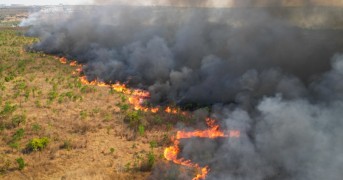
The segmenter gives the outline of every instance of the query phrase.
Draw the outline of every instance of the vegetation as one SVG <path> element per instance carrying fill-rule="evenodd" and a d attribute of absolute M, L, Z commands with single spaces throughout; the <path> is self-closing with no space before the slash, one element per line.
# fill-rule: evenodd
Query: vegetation
<path fill-rule="evenodd" d="M 141 136 L 143 136 L 145 131 L 145 129 L 144 125 L 140 124 L 138 127 L 138 131 Z"/>
<path fill-rule="evenodd" d="M 124 118 L 124 122 L 128 123 L 130 127 L 134 129 L 139 129 L 137 128 L 141 125 L 142 119 L 142 115 L 140 111 L 130 111 L 128 112 L 127 112 Z"/>
<path fill-rule="evenodd" d="M 31 139 L 27 145 L 27 149 L 29 152 L 34 151 L 42 150 L 47 146 L 50 141 L 50 139 L 46 137 L 42 137 L 44 138 L 35 138 Z"/>
<path fill-rule="evenodd" d="M 17 127 L 21 124 L 26 122 L 26 115 L 16 115 L 12 117 L 12 125 L 15 127 Z"/>
<path fill-rule="evenodd" d="M 16 161 L 18 164 L 18 168 L 19 170 L 23 170 L 26 164 L 25 163 L 23 158 L 21 157 L 19 158 L 17 158 Z"/>
<path fill-rule="evenodd" d="M 59 147 L 62 149 L 71 150 L 72 149 L 72 145 L 70 140 L 65 140 L 61 146 Z"/>
<path fill-rule="evenodd" d="M 14 112 L 17 108 L 17 107 L 16 105 L 12 105 L 10 102 L 6 102 L 3 108 L 0 112 L 0 117 L 3 118 L 4 118 Z"/>
<path fill-rule="evenodd" d="M 15 171 L 22 170 L 29 180 L 38 176 L 48 178 L 63 173 L 70 167 L 80 167 L 80 169 L 104 169 L 114 177 L 121 177 L 121 173 L 128 169 L 133 175 L 125 178 L 139 177 L 146 178 L 156 161 L 160 161 L 163 154 L 163 146 L 161 146 L 163 139 L 169 140 L 172 133 L 160 132 L 160 130 L 167 130 L 167 123 L 174 123 L 174 116 L 162 113 L 154 114 L 133 110 L 128 101 L 128 96 L 104 87 L 85 85 L 80 82 L 78 75 L 71 74 L 76 68 L 60 63 L 56 57 L 38 52 L 26 51 L 26 46 L 39 40 L 35 38 L 22 36 L 27 29 L 8 27 L 4 28 L 0 24 L 0 151 L 0 179 L 19 179 L 18 175 Z M 65 167 L 65 169 L 56 169 L 56 167 Z M 89 157 L 95 159 L 89 162 Z M 107 156 L 100 156 L 101 152 Z M 131 140 L 135 140 L 133 146 Z M 103 165 L 100 168 L 98 162 Z"/>

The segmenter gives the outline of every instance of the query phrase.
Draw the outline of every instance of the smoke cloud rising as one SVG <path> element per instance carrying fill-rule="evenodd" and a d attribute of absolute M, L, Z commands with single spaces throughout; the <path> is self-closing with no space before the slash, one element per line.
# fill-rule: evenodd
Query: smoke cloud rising
<path fill-rule="evenodd" d="M 88 7 L 82 10 L 76 8 L 71 14 L 51 13 L 36 13 L 21 24 L 32 25 L 27 34 L 41 38 L 39 43 L 32 45 L 31 49 L 74 59 L 85 65 L 84 72 L 90 80 L 97 78 L 107 82 L 128 82 L 130 86 L 149 90 L 155 103 L 175 103 L 181 105 L 190 103 L 211 106 L 211 116 L 218 118 L 225 129 L 240 129 L 242 138 L 237 139 L 221 139 L 214 141 L 199 139 L 192 139 L 184 142 L 182 155 L 202 164 L 210 166 L 211 172 L 208 179 L 312 179 L 316 180 L 327 179 L 337 180 L 343 178 L 343 173 L 340 169 L 343 165 L 343 72 L 343 32 L 343 10 L 338 7 L 309 7 L 287 8 L 276 5 L 272 7 L 257 8 L 255 3 L 244 1 L 246 8 L 193 8 L 189 6 L 203 6 L 198 2 L 205 3 L 208 7 L 209 1 L 187 1 L 186 7 L 146 7 L 104 6 Z M 155 171 L 151 179 L 161 179 L 165 174 Z M 177 1 L 178 6 L 186 1 Z"/>

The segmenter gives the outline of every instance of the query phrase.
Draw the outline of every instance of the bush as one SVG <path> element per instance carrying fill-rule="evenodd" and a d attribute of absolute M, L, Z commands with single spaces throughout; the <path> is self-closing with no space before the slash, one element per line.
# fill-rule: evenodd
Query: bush
<path fill-rule="evenodd" d="M 158 145 L 159 144 L 155 141 L 151 141 L 149 142 L 150 146 L 151 150 L 152 149 L 157 147 Z"/>
<path fill-rule="evenodd" d="M 35 138 L 31 139 L 27 145 L 27 150 L 32 151 L 36 151 L 44 149 L 48 144 L 50 140 L 48 139 L 50 138 L 44 137 L 42 138 Z"/>
<path fill-rule="evenodd" d="M 70 140 L 65 140 L 64 142 L 60 147 L 61 149 L 65 149 L 70 150 L 72 149 L 72 145 Z"/>
<path fill-rule="evenodd" d="M 18 149 L 19 149 L 20 146 L 18 142 L 11 142 L 8 144 L 11 148 Z"/>
<path fill-rule="evenodd" d="M 4 107 L 3 108 L 2 112 L 1 110 L 0 113 L 0 117 L 8 115 L 15 111 L 17 107 L 16 105 L 12 105 L 10 102 L 6 102 Z"/>
<path fill-rule="evenodd" d="M 20 170 L 24 169 L 24 168 L 26 165 L 23 158 L 21 157 L 19 158 L 17 158 L 16 161 L 18 164 L 18 169 Z"/>
<path fill-rule="evenodd" d="M 142 162 L 140 169 L 142 171 L 151 171 L 155 163 L 155 156 L 153 152 L 149 152 L 147 155 L 147 156 L 144 162 Z"/>
<path fill-rule="evenodd" d="M 58 97 L 58 93 L 57 92 L 53 90 L 54 91 L 49 92 L 48 94 L 48 98 L 50 102 L 51 102 Z"/>
<path fill-rule="evenodd" d="M 24 131 L 25 132 L 23 128 L 21 128 L 17 130 L 12 137 L 12 141 L 10 142 L 14 142 L 20 140 L 21 140 L 24 135 Z"/>
<path fill-rule="evenodd" d="M 15 127 L 19 126 L 21 123 L 25 123 L 26 119 L 26 116 L 24 115 L 15 115 L 12 119 L 12 125 Z"/>
<path fill-rule="evenodd" d="M 126 102 L 127 98 L 125 95 L 121 94 L 120 96 L 121 100 L 122 103 Z"/>
<path fill-rule="evenodd" d="M 18 129 L 13 135 L 12 138 L 8 143 L 9 146 L 15 149 L 19 149 L 19 145 L 20 146 L 18 142 L 18 141 L 22 139 L 24 135 L 24 131 L 25 133 L 24 129 L 20 128 L 22 129 Z"/>
<path fill-rule="evenodd" d="M 122 104 L 121 106 L 120 104 L 120 109 L 123 111 L 127 111 L 129 109 L 129 105 L 127 104 Z"/>
<path fill-rule="evenodd" d="M 80 92 L 83 93 L 91 93 L 96 91 L 95 87 L 87 86 L 83 86 L 80 88 Z"/>
<path fill-rule="evenodd" d="M 5 81 L 8 82 L 14 79 L 15 78 L 15 74 L 11 72 L 5 77 Z"/>
<path fill-rule="evenodd" d="M 141 136 L 143 136 L 145 131 L 145 127 L 143 125 L 139 125 L 138 127 L 138 131 Z"/>
<path fill-rule="evenodd" d="M 124 118 L 124 122 L 128 123 L 130 127 L 136 130 L 137 130 L 137 129 L 141 122 L 141 116 L 139 111 L 129 111 L 131 112 L 127 112 Z"/>
<path fill-rule="evenodd" d="M 38 124 L 36 123 L 32 125 L 32 130 L 38 132 L 41 128 L 42 127 Z"/>

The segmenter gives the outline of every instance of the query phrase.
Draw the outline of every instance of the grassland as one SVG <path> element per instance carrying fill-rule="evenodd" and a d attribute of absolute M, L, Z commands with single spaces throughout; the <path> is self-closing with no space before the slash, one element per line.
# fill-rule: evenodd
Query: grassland
<path fill-rule="evenodd" d="M 20 22 L 21 19 L 27 17 L 31 8 L 32 7 L 0 7 L 0 27 L 8 27 L 17 26 Z"/>
<path fill-rule="evenodd" d="M 173 133 L 172 126 L 176 121 L 175 115 L 161 113 L 151 114 L 133 110 L 128 104 L 125 95 L 115 92 L 108 88 L 83 85 L 80 81 L 78 75 L 72 75 L 74 68 L 59 62 L 56 57 L 40 53 L 26 52 L 24 47 L 37 41 L 37 39 L 23 36 L 25 29 L 8 27 L 1 27 L 0 32 L 0 179 L 74 179 L 78 178 L 85 179 L 146 179 L 149 175 L 152 168 L 159 162 L 163 162 L 163 150 L 170 142 L 170 137 Z"/>

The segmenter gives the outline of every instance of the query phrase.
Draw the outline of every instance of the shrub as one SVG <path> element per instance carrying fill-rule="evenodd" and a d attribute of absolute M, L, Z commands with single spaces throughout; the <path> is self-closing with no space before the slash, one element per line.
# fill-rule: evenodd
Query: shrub
<path fill-rule="evenodd" d="M 19 126 L 21 123 L 25 123 L 26 119 L 26 116 L 24 115 L 16 115 L 12 117 L 12 125 L 15 127 Z"/>
<path fill-rule="evenodd" d="M 130 171 L 131 169 L 131 163 L 129 162 L 126 164 L 125 164 L 124 168 L 126 172 Z"/>
<path fill-rule="evenodd" d="M 69 91 L 65 93 L 65 96 L 69 98 L 70 99 L 72 99 L 74 97 L 74 93 L 71 91 Z"/>
<path fill-rule="evenodd" d="M 65 149 L 69 150 L 72 149 L 72 145 L 70 141 L 71 140 L 65 140 L 64 142 L 60 147 L 61 149 Z"/>
<path fill-rule="evenodd" d="M 152 141 L 148 144 L 150 144 L 150 148 L 152 149 L 157 147 L 158 145 L 159 144 L 155 141 Z"/>
<path fill-rule="evenodd" d="M 109 121 L 113 118 L 111 113 L 106 113 L 104 117 L 104 120 L 102 121 L 107 122 Z"/>
<path fill-rule="evenodd" d="M 18 169 L 20 170 L 24 169 L 24 168 L 26 165 L 23 158 L 21 157 L 19 158 L 17 158 L 16 161 L 18 164 Z"/>
<path fill-rule="evenodd" d="M 163 123 L 163 119 L 158 115 L 156 115 L 153 120 L 155 122 L 153 123 L 159 125 Z"/>
<path fill-rule="evenodd" d="M 12 72 L 11 72 L 5 77 L 5 81 L 8 82 L 14 79 L 15 78 L 15 74 Z"/>
<path fill-rule="evenodd" d="M 20 81 L 16 83 L 15 88 L 16 89 L 23 90 L 27 88 L 27 86 L 25 82 L 24 81 Z"/>
<path fill-rule="evenodd" d="M 129 109 L 129 105 L 127 104 L 122 104 L 121 106 L 120 104 L 120 109 L 123 111 L 127 111 Z"/>
<path fill-rule="evenodd" d="M 82 110 L 81 109 L 80 114 L 81 119 L 86 119 L 86 118 L 88 115 L 87 111 Z"/>
<path fill-rule="evenodd" d="M 144 159 L 146 160 L 142 162 L 140 169 L 142 171 L 151 171 L 151 170 L 153 167 L 155 163 L 155 156 L 153 152 L 149 152 L 147 155 L 146 159 Z"/>
<path fill-rule="evenodd" d="M 12 137 L 11 143 L 12 142 L 13 142 L 21 140 L 24 135 L 24 131 L 25 132 L 23 128 L 21 128 L 17 130 Z"/>
<path fill-rule="evenodd" d="M 127 98 L 125 95 L 121 94 L 120 96 L 121 100 L 121 102 L 124 102 L 122 103 L 126 102 Z"/>
<path fill-rule="evenodd" d="M 48 144 L 50 140 L 48 139 L 50 138 L 44 137 L 42 138 L 35 138 L 31 139 L 27 145 L 27 150 L 32 151 L 36 151 L 44 149 Z"/>
<path fill-rule="evenodd" d="M 4 91 L 6 88 L 6 87 L 3 82 L 0 82 L 0 90 Z"/>
<path fill-rule="evenodd" d="M 87 86 L 84 86 L 80 87 L 80 92 L 83 93 L 91 93 L 96 91 L 95 87 Z"/>
<path fill-rule="evenodd" d="M 22 73 L 23 71 L 24 73 L 24 69 L 25 71 L 27 61 L 23 60 L 19 60 L 21 61 L 18 61 L 17 68 L 18 72 Z"/>
<path fill-rule="evenodd" d="M 143 136 L 145 131 L 145 129 L 144 125 L 139 125 L 138 127 L 138 131 L 141 136 Z"/>
<path fill-rule="evenodd" d="M 48 98 L 50 102 L 51 102 L 58 97 L 58 93 L 54 90 L 50 92 L 49 91 Z"/>
<path fill-rule="evenodd" d="M 18 142 L 11 142 L 8 144 L 11 148 L 15 149 L 19 149 L 20 146 Z"/>
<path fill-rule="evenodd" d="M 12 105 L 10 102 L 6 102 L 4 107 L 2 111 L 0 113 L 0 117 L 3 116 L 5 116 L 15 111 L 17 107 L 16 105 Z"/>
<path fill-rule="evenodd" d="M 148 167 L 151 169 L 153 166 L 155 162 L 155 154 L 154 156 L 153 152 L 149 152 L 147 156 L 148 163 Z"/>
<path fill-rule="evenodd" d="M 20 128 L 22 129 L 18 129 L 13 135 L 12 138 L 8 143 L 9 146 L 15 149 L 19 149 L 19 143 L 17 141 L 21 140 L 23 138 L 25 130 L 24 132 L 24 129 Z"/>
<path fill-rule="evenodd" d="M 124 118 L 124 122 L 128 123 L 131 128 L 137 129 L 140 124 L 140 122 L 141 116 L 139 111 L 129 111 L 131 112 L 127 112 Z"/>
<path fill-rule="evenodd" d="M 29 97 L 30 93 L 30 90 L 28 89 L 26 89 L 24 93 L 25 100 L 27 101 Z"/>
<path fill-rule="evenodd" d="M 32 130 L 37 132 L 38 131 L 42 128 L 41 127 L 39 124 L 36 123 L 32 125 Z"/>
<path fill-rule="evenodd" d="M 111 88 L 109 91 L 109 94 L 113 95 L 114 94 L 117 92 L 115 90 Z"/>

